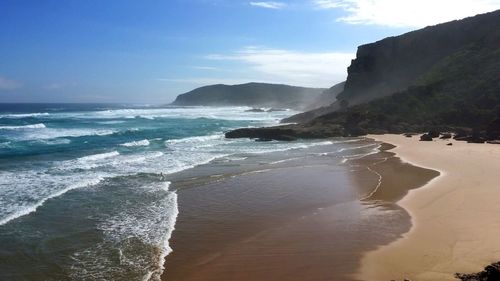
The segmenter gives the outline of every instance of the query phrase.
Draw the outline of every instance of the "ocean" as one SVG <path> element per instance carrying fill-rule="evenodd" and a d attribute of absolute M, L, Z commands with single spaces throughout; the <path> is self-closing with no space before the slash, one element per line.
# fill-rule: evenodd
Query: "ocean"
<path fill-rule="evenodd" d="M 163 260 L 171 251 L 169 240 L 174 230 L 179 211 L 176 188 L 171 185 L 171 176 L 212 161 L 237 162 L 251 155 L 264 155 L 277 152 L 294 151 L 332 143 L 328 141 L 258 142 L 247 139 L 226 140 L 222 133 L 233 128 L 273 125 L 296 112 L 290 110 L 266 112 L 247 112 L 248 107 L 163 107 L 99 104 L 0 104 L 0 280 L 158 280 L 164 269 Z M 275 162 L 284 161 L 278 157 Z"/>

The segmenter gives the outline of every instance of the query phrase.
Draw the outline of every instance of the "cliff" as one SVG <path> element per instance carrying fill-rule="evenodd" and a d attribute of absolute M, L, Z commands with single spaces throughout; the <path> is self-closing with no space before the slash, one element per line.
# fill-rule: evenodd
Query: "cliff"
<path fill-rule="evenodd" d="M 303 137 L 308 129 L 311 137 L 317 136 L 320 127 L 331 127 L 334 123 L 342 128 L 335 131 L 341 136 L 354 136 L 369 133 L 384 133 L 421 132 L 429 130 L 444 130 L 466 132 L 475 135 L 477 139 L 491 140 L 500 138 L 500 10 L 469 18 L 426 28 L 359 47 L 356 58 L 348 69 L 348 76 L 344 91 L 337 96 L 339 101 L 322 109 L 308 112 L 285 120 L 299 122 L 295 127 L 300 130 L 296 137 Z M 287 137 L 294 136 L 293 132 L 286 131 Z M 258 130 L 253 130 L 252 136 L 258 136 Z"/>
<path fill-rule="evenodd" d="M 359 46 L 357 52 L 356 57 L 351 63 L 347 70 L 348 74 L 344 91 L 338 95 L 337 99 L 351 106 L 367 102 L 403 91 L 413 86 L 426 85 L 430 75 L 441 75 L 436 73 L 436 69 L 448 61 L 453 57 L 476 48 L 481 52 L 498 48 L 500 35 L 500 10 L 489 13 L 428 27 L 398 36 L 386 38 L 377 42 Z M 284 122 L 307 122 L 320 115 L 339 110 L 340 106 L 340 102 L 330 105 L 318 112 L 313 111 L 284 120 Z M 440 69 L 444 73 L 447 69 Z"/>
<path fill-rule="evenodd" d="M 256 83 L 248 83 L 237 85 L 224 85 L 220 84 L 201 87 L 180 95 L 176 99 L 172 104 L 182 106 L 240 106 L 263 107 L 289 108 L 301 110 L 312 109 L 311 105 L 318 102 L 319 99 L 325 99 L 324 93 L 325 89 L 319 88 L 307 88 L 276 84 Z"/>

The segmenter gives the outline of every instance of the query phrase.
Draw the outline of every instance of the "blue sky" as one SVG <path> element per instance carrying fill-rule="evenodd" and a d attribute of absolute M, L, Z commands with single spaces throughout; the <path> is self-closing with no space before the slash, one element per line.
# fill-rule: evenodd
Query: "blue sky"
<path fill-rule="evenodd" d="M 179 94 L 203 85 L 219 83 L 233 84 L 254 81 L 321 87 L 328 87 L 346 78 L 346 66 L 355 55 L 357 46 L 425 26 L 486 12 L 500 8 L 500 0 L 321 0 L 272 1 L 216 0 L 146 0 L 142 1 L 114 0 L 31 0 L 1 0 L 0 8 L 0 102 L 104 102 L 163 103 L 170 102 Z"/>

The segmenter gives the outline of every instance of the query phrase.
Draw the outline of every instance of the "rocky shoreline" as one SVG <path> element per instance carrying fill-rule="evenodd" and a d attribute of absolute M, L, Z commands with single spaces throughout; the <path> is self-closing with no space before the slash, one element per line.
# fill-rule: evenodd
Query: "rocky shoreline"
<path fill-rule="evenodd" d="M 343 136 L 344 131 L 342 127 L 336 124 L 326 125 L 316 125 L 310 126 L 298 124 L 292 124 L 286 125 L 272 127 L 250 128 L 242 128 L 233 130 L 225 133 L 225 138 L 248 138 L 255 139 L 258 141 L 269 141 L 273 140 L 284 141 L 293 141 L 299 139 L 313 139 L 335 137 Z"/>
<path fill-rule="evenodd" d="M 500 280 L 500 262 L 495 262 L 497 263 L 492 263 L 492 264 L 485 267 L 483 271 L 477 273 L 469 274 L 465 274 L 457 273 L 455 277 L 462 281 L 493 281 Z"/>
<path fill-rule="evenodd" d="M 408 137 L 415 135 L 420 135 L 420 141 L 431 141 L 435 138 L 446 139 L 454 139 L 460 141 L 465 141 L 469 143 L 483 143 L 500 144 L 500 141 L 497 134 L 493 135 L 487 131 L 477 132 L 468 128 L 459 128 L 443 130 L 434 130 L 414 132 L 389 132 L 382 130 L 374 130 L 366 133 L 359 131 L 346 129 L 342 126 L 337 124 L 291 124 L 271 127 L 251 128 L 242 128 L 229 131 L 225 133 L 225 138 L 249 138 L 258 141 L 270 141 L 274 140 L 281 141 L 294 141 L 300 139 L 317 139 L 335 137 L 354 137 L 363 136 L 369 134 L 382 134 L 391 133 L 404 134 Z"/>

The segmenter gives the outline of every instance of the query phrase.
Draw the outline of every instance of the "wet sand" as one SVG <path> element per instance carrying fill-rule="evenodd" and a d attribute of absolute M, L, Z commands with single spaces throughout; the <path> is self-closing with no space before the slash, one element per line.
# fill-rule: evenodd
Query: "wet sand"
<path fill-rule="evenodd" d="M 292 161 L 286 161 L 276 167 L 260 163 L 254 171 L 239 174 L 224 172 L 214 181 L 205 182 L 197 177 L 177 181 L 180 212 L 170 244 L 174 251 L 166 258 L 166 268 L 162 280 L 356 280 L 353 275 L 359 267 L 364 253 L 395 241 L 411 228 L 411 219 L 406 211 L 394 203 L 404 196 L 409 190 L 421 186 L 437 175 L 437 172 L 402 163 L 393 153 L 384 151 L 362 157 L 358 156 L 368 153 L 370 148 L 351 149 L 350 153 L 337 153 L 329 157 L 324 153 L 305 153 Z M 352 146 L 374 145 L 371 141 L 362 140 Z M 206 174 L 206 172 L 193 170 L 191 174 Z M 218 170 L 211 166 L 210 171 Z M 384 149 L 391 148 L 384 144 Z"/>
<path fill-rule="evenodd" d="M 401 280 L 405 278 L 411 280 L 455 280 L 454 273 L 468 273 L 481 271 L 483 267 L 500 259 L 500 223 L 498 219 L 500 212 L 500 146 L 492 144 L 469 144 L 464 142 L 437 140 L 430 142 L 419 142 L 418 137 L 408 138 L 398 135 L 370 136 L 397 146 L 393 151 L 406 162 L 440 171 L 441 175 L 423 187 L 413 191 L 398 203 L 411 214 L 413 225 L 411 231 L 395 242 L 367 254 L 363 259 L 361 268 L 357 277 L 364 280 Z M 453 146 L 446 146 L 451 142 Z"/>

